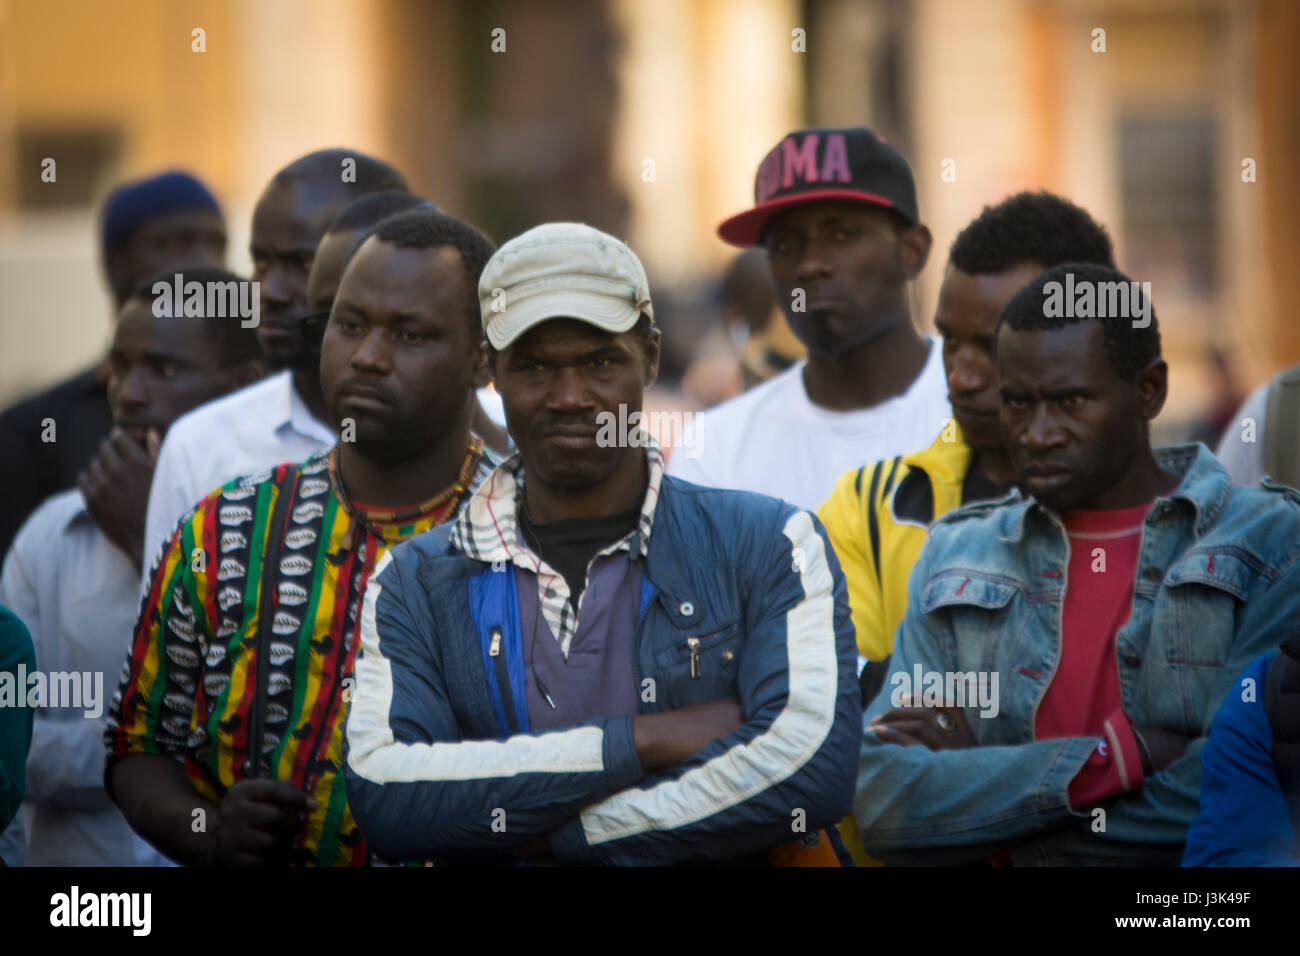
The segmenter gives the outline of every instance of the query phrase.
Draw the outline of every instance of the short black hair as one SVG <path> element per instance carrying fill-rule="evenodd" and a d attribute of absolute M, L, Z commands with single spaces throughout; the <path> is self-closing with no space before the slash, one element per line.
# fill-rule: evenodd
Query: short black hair
<path fill-rule="evenodd" d="M 1026 263 L 1048 268 L 1064 263 L 1080 262 L 1115 267 L 1112 242 L 1105 229 L 1083 209 L 1068 200 L 1046 191 L 1024 191 L 1011 196 L 995 206 L 988 206 L 957 235 L 950 248 L 949 261 L 954 268 L 971 275 L 1000 273 Z"/>
<path fill-rule="evenodd" d="M 209 316 L 205 314 L 202 318 L 211 320 L 198 323 L 198 330 L 218 348 L 226 361 L 233 363 L 262 358 L 262 354 L 255 328 L 242 326 L 242 316 Z M 137 285 L 127 301 L 137 300 L 148 303 L 151 308 L 155 300 L 154 286 L 162 282 L 172 289 L 178 274 L 183 287 L 188 282 L 210 283 L 241 283 L 249 281 L 228 270 L 210 267 L 183 269 L 172 269 Z M 172 303 L 175 317 L 176 304 Z"/>
<path fill-rule="evenodd" d="M 1058 265 L 1037 276 L 1011 298 L 1000 314 L 995 337 L 1004 323 L 1015 331 L 1053 330 L 1085 321 L 1100 321 L 1105 349 L 1116 372 L 1126 382 L 1133 382 L 1141 370 L 1153 360 L 1161 357 L 1161 343 L 1156 316 L 1140 285 L 1114 268 L 1088 263 L 1077 262 Z M 1048 308 L 1053 300 L 1064 305 L 1064 290 L 1068 285 L 1080 290 L 1087 282 L 1092 284 L 1096 301 L 1100 301 L 1103 284 L 1125 283 L 1131 291 L 1127 316 L 1097 316 L 1097 309 L 1089 316 L 1070 315 L 1074 308 Z M 1130 317 L 1141 313 L 1149 308 L 1149 321 L 1145 327 L 1135 327 Z"/>
<path fill-rule="evenodd" d="M 422 197 L 408 192 L 384 191 L 363 196 L 350 203 L 327 227 L 326 234 L 331 235 L 347 231 L 368 230 L 378 225 L 384 219 L 402 212 L 417 208 L 436 212 L 440 211 L 433 203 Z"/>
<path fill-rule="evenodd" d="M 341 148 L 331 148 L 312 152 L 290 163 L 274 175 L 272 182 L 278 184 L 299 181 L 306 181 L 322 187 L 337 187 L 339 191 L 348 190 L 358 196 L 388 191 L 409 192 L 409 187 L 404 177 L 390 163 L 356 150 Z M 355 161 L 355 181 L 344 181 L 342 177 L 344 159 Z"/>
<path fill-rule="evenodd" d="M 496 245 L 483 233 L 471 224 L 432 209 L 412 209 L 382 220 L 373 230 L 371 236 L 380 241 L 397 247 L 418 249 L 451 248 L 458 252 L 466 283 L 466 312 L 472 319 L 471 339 L 476 346 L 482 339 L 481 316 L 478 295 L 479 280 L 486 265 L 496 250 Z"/>

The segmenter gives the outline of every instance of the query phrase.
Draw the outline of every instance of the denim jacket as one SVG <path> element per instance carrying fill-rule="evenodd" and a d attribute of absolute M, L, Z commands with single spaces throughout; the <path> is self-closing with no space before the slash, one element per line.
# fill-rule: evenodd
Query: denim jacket
<path fill-rule="evenodd" d="M 1196 444 L 1157 449 L 1160 466 L 1183 479 L 1175 491 L 1156 500 L 1144 519 L 1130 617 L 1114 637 L 1124 713 L 1136 724 L 1193 737 L 1182 756 L 1136 789 L 1101 802 L 1102 816 L 1089 807 L 1070 809 L 1067 788 L 1099 743 L 1095 736 L 1034 740 L 1035 715 L 1059 663 L 1069 541 L 1059 518 L 1034 501 L 1013 496 L 960 509 L 937 520 L 910 579 L 908 611 L 897 635 L 889 679 L 868 709 L 866 720 L 890 708 L 894 674 L 920 671 L 997 673 L 999 693 L 997 716 L 981 717 L 979 703 L 968 701 L 963 712 L 978 746 L 940 751 L 884 743 L 872 732 L 864 734 L 854 811 L 866 850 L 889 863 L 942 865 L 982 861 L 1007 848 L 1014 864 L 1178 864 L 1190 821 L 1197 815 L 1203 750 L 1213 717 L 1229 688 L 1253 658 L 1277 646 L 1300 622 L 1300 492 L 1267 483 L 1262 490 L 1236 486 L 1207 447 Z"/>

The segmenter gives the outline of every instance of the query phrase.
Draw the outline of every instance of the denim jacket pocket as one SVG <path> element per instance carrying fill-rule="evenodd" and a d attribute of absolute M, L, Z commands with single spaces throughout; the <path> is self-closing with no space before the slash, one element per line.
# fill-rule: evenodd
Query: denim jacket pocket
<path fill-rule="evenodd" d="M 922 593 L 922 610 L 927 614 L 946 615 L 954 639 L 958 667 L 962 670 L 974 669 L 986 672 L 998 669 L 999 662 L 1014 658 L 1020 629 L 1012 601 L 1024 589 L 1016 580 L 971 568 L 949 568 L 937 573 L 928 580 Z"/>
<path fill-rule="evenodd" d="M 1224 547 L 1191 549 L 1171 565 L 1165 577 L 1164 620 L 1155 622 L 1153 632 L 1165 645 L 1165 657 L 1173 667 L 1220 668 L 1225 665 L 1235 630 L 1235 620 L 1239 602 L 1246 600 L 1259 573 L 1258 560 L 1238 547 Z"/>

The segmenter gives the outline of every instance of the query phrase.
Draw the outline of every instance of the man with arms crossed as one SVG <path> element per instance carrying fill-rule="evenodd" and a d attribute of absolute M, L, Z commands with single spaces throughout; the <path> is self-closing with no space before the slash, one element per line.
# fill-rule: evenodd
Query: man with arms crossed
<path fill-rule="evenodd" d="M 970 505 L 937 519 L 910 578 L 906 616 L 896 638 L 888 680 L 869 707 L 854 810 L 865 850 L 888 863 L 1177 864 L 1198 805 L 1202 752 L 1215 710 L 1245 665 L 1288 633 L 1300 611 L 1300 498 L 1292 491 L 1238 488 L 1203 444 L 1152 449 L 1148 429 L 1166 399 L 1167 370 L 1151 303 L 1128 278 L 1109 268 L 1076 262 L 1056 267 L 1030 281 L 1004 308 L 995 336 L 1002 433 L 1024 497 Z M 1078 296 L 1066 309 L 1062 289 Z"/>
<path fill-rule="evenodd" d="M 347 731 L 348 796 L 365 837 L 382 857 L 469 860 L 538 853 L 564 863 L 664 864 L 748 859 L 836 821 L 846 809 L 861 728 L 847 600 L 837 563 L 814 516 L 766 496 L 705 489 L 664 476 L 662 450 L 642 431 L 604 442 L 600 423 L 637 413 L 658 369 L 659 341 L 644 269 L 626 245 L 585 225 L 558 223 L 537 227 L 501 247 L 479 282 L 482 316 L 517 453 L 496 469 L 453 523 L 412 540 L 386 557 L 365 598 L 356 696 Z"/>

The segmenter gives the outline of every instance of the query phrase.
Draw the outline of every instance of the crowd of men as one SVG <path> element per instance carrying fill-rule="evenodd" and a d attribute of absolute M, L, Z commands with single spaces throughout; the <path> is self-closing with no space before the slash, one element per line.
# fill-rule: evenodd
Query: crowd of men
<path fill-rule="evenodd" d="M 757 166 L 754 206 L 719 225 L 721 239 L 746 249 L 745 275 L 769 275 L 782 329 L 746 366 L 748 389 L 698 416 L 686 455 L 639 431 L 611 442 L 599 423 L 640 411 L 658 373 L 662 340 L 644 267 L 628 245 L 585 224 L 544 223 L 500 245 L 418 195 L 389 163 L 348 149 L 315 151 L 276 172 L 257 201 L 249 234 L 258 321 L 222 307 L 228 298 L 161 291 L 248 287 L 225 268 L 226 228 L 217 201 L 197 179 L 176 171 L 119 186 L 102 208 L 101 254 L 117 316 L 105 362 L 0 414 L 6 453 L 0 475 L 0 861 L 8 865 L 754 864 L 791 865 L 1300 864 L 1300 450 L 1300 374 L 1283 373 L 1242 408 L 1260 431 L 1228 429 L 1217 456 L 1201 443 L 1153 448 L 1149 427 L 1166 400 L 1168 376 L 1149 288 L 1119 271 L 1107 230 L 1076 204 L 1048 192 L 1020 193 L 982 211 L 950 245 L 931 336 L 919 333 L 910 293 L 932 250 L 905 157 L 866 128 L 792 131 Z"/>

